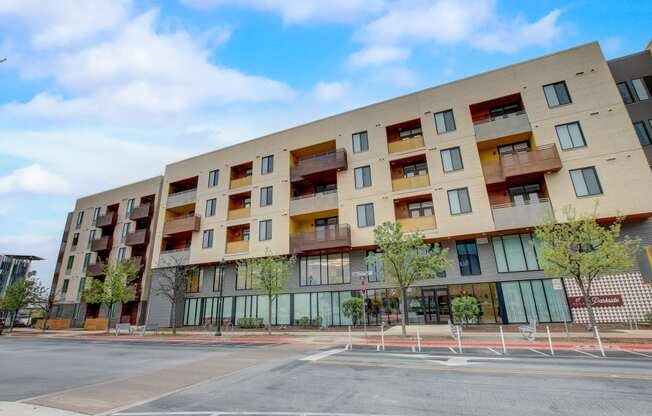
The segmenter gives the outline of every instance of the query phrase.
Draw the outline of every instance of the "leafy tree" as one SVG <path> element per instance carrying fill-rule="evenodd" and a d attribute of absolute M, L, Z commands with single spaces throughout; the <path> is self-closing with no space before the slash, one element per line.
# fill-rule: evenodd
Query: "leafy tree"
<path fill-rule="evenodd" d="M 9 332 L 13 330 L 15 319 L 20 310 L 28 306 L 41 304 L 47 297 L 47 290 L 34 276 L 29 276 L 9 286 L 6 289 L 4 297 L 0 298 L 0 310 L 9 311 L 11 316 Z"/>
<path fill-rule="evenodd" d="M 178 325 L 177 318 L 177 306 L 184 298 L 190 279 L 199 272 L 197 266 L 188 265 L 181 256 L 177 256 L 171 255 L 166 263 L 161 265 L 164 267 L 158 270 L 158 286 L 153 289 L 152 294 L 163 297 L 169 301 L 171 306 L 171 318 L 172 334 L 176 336 L 176 330 Z"/>
<path fill-rule="evenodd" d="M 459 322 L 463 325 L 469 322 L 478 316 L 480 312 L 480 308 L 478 300 L 474 297 L 469 295 L 465 295 L 463 296 L 457 297 L 452 300 L 452 311 L 454 319 Z"/>
<path fill-rule="evenodd" d="M 357 323 L 363 316 L 363 311 L 364 303 L 362 299 L 357 297 L 351 297 L 342 303 L 342 314 L 346 317 L 351 319 L 354 326 L 358 324 Z"/>
<path fill-rule="evenodd" d="M 109 331 L 111 316 L 114 304 L 122 304 L 134 300 L 135 296 L 135 291 L 134 282 L 137 277 L 139 267 L 131 261 L 121 261 L 115 263 L 107 264 L 104 269 L 104 273 L 105 277 L 104 281 L 94 278 L 90 281 L 90 288 L 83 293 L 83 298 L 85 302 L 92 304 L 104 304 L 108 307 L 109 322 L 106 331 Z"/>
<path fill-rule="evenodd" d="M 382 263 L 386 281 L 395 283 L 399 290 L 400 303 L 402 314 L 401 324 L 402 328 L 402 335 L 406 336 L 407 290 L 417 280 L 432 278 L 439 272 L 444 271 L 448 262 L 447 257 L 448 249 L 441 249 L 438 244 L 431 247 L 423 241 L 423 236 L 419 233 L 402 233 L 401 223 L 391 222 L 386 222 L 374 228 L 374 241 L 382 255 L 380 259 Z M 371 252 L 367 257 L 367 264 L 372 265 L 379 261 L 378 257 Z"/>
<path fill-rule="evenodd" d="M 593 283 L 598 279 L 607 274 L 623 272 L 632 267 L 640 243 L 640 239 L 631 239 L 627 236 L 620 238 L 621 223 L 624 218 L 618 218 L 612 225 L 604 226 L 597 223 L 595 214 L 591 215 L 576 216 L 573 210 L 567 207 L 564 211 L 567 221 L 562 223 L 556 223 L 551 220 L 536 228 L 535 233 L 541 247 L 537 247 L 539 262 L 546 275 L 557 278 L 566 278 L 573 279 L 580 289 L 584 299 L 589 318 L 588 330 L 592 330 L 596 323 L 590 294 Z"/>
<path fill-rule="evenodd" d="M 268 296 L 268 313 L 267 332 L 271 335 L 272 300 L 285 291 L 284 287 L 290 276 L 296 260 L 294 256 L 289 257 L 283 256 L 274 256 L 268 248 L 265 257 L 249 258 L 238 262 L 238 267 L 244 268 L 247 273 L 251 273 L 252 285 L 255 290 L 262 295 Z"/>

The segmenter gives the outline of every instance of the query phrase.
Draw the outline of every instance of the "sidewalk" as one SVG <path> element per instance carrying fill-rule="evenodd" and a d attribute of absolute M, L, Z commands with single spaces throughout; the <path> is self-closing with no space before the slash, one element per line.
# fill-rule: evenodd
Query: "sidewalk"
<path fill-rule="evenodd" d="M 53 408 L 14 402 L 6 402 L 0 401 L 0 416 L 87 416 L 81 414 Z"/>

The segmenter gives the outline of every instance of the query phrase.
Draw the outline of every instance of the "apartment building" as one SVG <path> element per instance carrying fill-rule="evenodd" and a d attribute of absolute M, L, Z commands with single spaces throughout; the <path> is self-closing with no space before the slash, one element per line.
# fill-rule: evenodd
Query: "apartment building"
<path fill-rule="evenodd" d="M 136 291 L 135 300 L 126 304 L 116 306 L 110 316 L 115 322 L 143 323 L 146 313 L 153 246 L 149 237 L 154 234 L 162 180 L 160 176 L 78 199 L 74 211 L 69 214 L 63 236 L 53 284 L 53 293 L 54 305 L 51 313 L 53 318 L 68 319 L 73 327 L 82 327 L 87 318 L 107 317 L 110 311 L 102 310 L 101 305 L 84 303 L 82 297 L 83 291 L 87 288 L 91 278 L 104 279 L 105 266 L 109 263 L 126 260 L 134 262 L 140 267 L 135 283 Z"/>
<path fill-rule="evenodd" d="M 626 215 L 625 233 L 652 243 L 652 200 L 647 194 L 652 187 L 651 169 L 617 85 L 597 43 L 592 43 L 340 114 L 168 165 L 163 176 L 155 231 L 152 236 L 151 283 L 154 290 L 166 268 L 181 264 L 197 265 L 200 272 L 189 281 L 185 298 L 176 308 L 185 325 L 201 325 L 220 316 L 235 323 L 239 317 L 257 316 L 279 325 L 294 325 L 304 318 L 330 326 L 349 324 L 341 312 L 341 303 L 359 294 L 360 282 L 354 272 L 369 271 L 368 318 L 371 323 L 400 321 L 398 293 L 384 278 L 381 262 L 368 266 L 364 259 L 374 250 L 373 227 L 387 221 L 399 221 L 406 232 L 420 231 L 428 242 L 450 249 L 447 271 L 418 282 L 409 292 L 408 321 L 416 323 L 446 323 L 450 317 L 450 300 L 464 292 L 478 297 L 482 310 L 479 322 L 494 323 L 585 321 L 587 313 L 577 299 L 578 289 L 572 282 L 546 277 L 539 266 L 532 228 L 549 216 L 563 222 L 565 206 L 573 206 L 578 213 L 597 211 L 602 220 Z M 645 267 L 636 267 L 631 272 L 605 278 L 594 293 L 598 302 L 602 295 L 620 301 L 596 308 L 598 319 L 607 322 L 641 318 L 652 309 L 652 290 L 644 283 Z M 250 271 L 238 269 L 237 260 L 269 253 L 298 256 L 286 293 L 274 300 L 272 317 L 267 317 L 267 298 L 254 292 Z M 171 305 L 152 290 L 149 298 L 147 322 L 169 325 Z"/>

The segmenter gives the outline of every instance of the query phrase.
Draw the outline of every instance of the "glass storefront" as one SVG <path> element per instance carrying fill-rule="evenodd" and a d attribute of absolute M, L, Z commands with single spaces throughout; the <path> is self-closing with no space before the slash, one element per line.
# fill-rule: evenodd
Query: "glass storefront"
<path fill-rule="evenodd" d="M 503 282 L 498 285 L 502 294 L 502 302 L 504 305 L 507 323 L 523 323 L 536 321 L 538 323 L 561 322 L 570 322 L 572 319 L 568 307 L 566 295 L 564 289 L 559 290 L 555 289 L 552 284 L 552 279 L 543 279 L 539 280 L 531 280 L 507 282 Z"/>

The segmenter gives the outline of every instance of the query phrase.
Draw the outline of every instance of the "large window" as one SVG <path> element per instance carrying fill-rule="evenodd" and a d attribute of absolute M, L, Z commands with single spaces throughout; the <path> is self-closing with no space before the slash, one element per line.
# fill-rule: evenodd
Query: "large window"
<path fill-rule="evenodd" d="M 273 187 L 271 186 L 265 186 L 267 187 L 262 187 L 260 190 L 260 206 L 263 207 L 267 206 L 272 205 L 273 199 Z"/>
<path fill-rule="evenodd" d="M 273 220 L 270 219 L 266 220 L 261 220 L 259 223 L 259 240 L 262 241 L 267 241 L 272 239 L 272 221 Z"/>
<path fill-rule="evenodd" d="M 634 79 L 633 81 L 632 79 L 632 84 L 636 97 L 639 101 L 641 101 L 649 99 L 649 93 L 647 89 L 643 79 Z"/>
<path fill-rule="evenodd" d="M 117 261 L 120 262 L 124 260 L 126 256 L 126 248 L 124 247 L 120 247 L 118 250 L 117 257 Z"/>
<path fill-rule="evenodd" d="M 300 286 L 310 286 L 334 284 L 350 283 L 351 275 L 349 261 L 349 253 L 333 253 L 311 256 L 301 257 L 299 264 L 300 268 Z"/>
<path fill-rule="evenodd" d="M 67 262 L 66 270 L 69 271 L 73 268 L 74 260 L 74 256 L 72 255 L 68 257 Z"/>
<path fill-rule="evenodd" d="M 363 166 L 361 167 L 355 168 L 354 172 L 355 180 L 355 188 L 362 188 L 371 186 L 372 182 L 371 181 L 371 177 L 370 166 Z"/>
<path fill-rule="evenodd" d="M 375 223 L 373 205 L 371 202 L 366 204 L 362 204 L 357 206 L 357 219 L 358 227 L 362 228 L 365 227 L 373 226 Z"/>
<path fill-rule="evenodd" d="M 362 132 L 356 133 L 352 135 L 353 152 L 358 153 L 368 151 L 368 135 L 366 130 Z"/>
<path fill-rule="evenodd" d="M 628 86 L 627 82 L 622 82 L 617 84 L 618 89 L 622 97 L 625 104 L 630 104 L 634 102 L 631 92 Z"/>
<path fill-rule="evenodd" d="M 565 150 L 587 146 L 579 123 L 579 122 L 570 123 L 556 126 L 556 130 L 560 143 L 562 149 Z"/>
<path fill-rule="evenodd" d="M 97 220 L 100 215 L 101 211 L 101 208 L 99 207 L 95 207 L 97 208 L 94 208 L 92 220 L 94 226 Z"/>
<path fill-rule="evenodd" d="M 577 169 L 569 171 L 575 191 L 577 197 L 581 197 L 602 194 L 602 189 L 594 167 L 587 167 L 585 168 Z"/>
<path fill-rule="evenodd" d="M 74 250 L 78 244 L 79 238 L 79 233 L 74 233 L 71 245 L 72 246 L 72 250 Z"/>
<path fill-rule="evenodd" d="M 470 213 L 472 210 L 469 197 L 468 188 L 461 188 L 459 189 L 448 190 L 448 196 L 450 211 L 452 215 L 464 214 L 465 213 Z"/>
<path fill-rule="evenodd" d="M 247 265 L 242 264 L 237 266 L 236 273 L 236 290 L 245 290 L 253 288 L 253 272 L 252 268 L 245 266 Z"/>
<path fill-rule="evenodd" d="M 76 223 L 76 228 L 80 228 L 83 222 L 84 212 L 82 211 L 78 213 Z"/>
<path fill-rule="evenodd" d="M 121 242 L 123 242 L 125 241 L 128 234 L 129 234 L 130 224 L 131 223 L 123 223 L 123 225 L 121 233 Z"/>
<path fill-rule="evenodd" d="M 549 107 L 552 108 L 571 103 L 572 102 L 565 81 L 555 83 L 543 86 L 545 96 Z"/>
<path fill-rule="evenodd" d="M 427 216 L 433 216 L 434 214 L 433 205 L 433 201 L 422 201 L 420 202 L 414 202 L 408 204 L 408 211 L 410 218 L 420 217 Z"/>
<path fill-rule="evenodd" d="M 435 118 L 436 130 L 438 134 L 442 134 L 447 132 L 454 131 L 456 128 L 453 114 L 453 110 L 448 110 L 440 112 L 435 114 Z"/>
<path fill-rule="evenodd" d="M 537 258 L 537 252 L 540 242 L 532 234 L 526 233 L 524 234 L 518 234 L 494 237 L 492 238 L 492 242 L 498 273 L 541 270 Z"/>
<path fill-rule="evenodd" d="M 442 164 L 444 172 L 450 172 L 464 169 L 461 155 L 461 151 L 459 147 L 452 148 L 441 150 L 441 154 Z"/>
<path fill-rule="evenodd" d="M 273 172 L 274 164 L 274 158 L 273 154 L 268 156 L 262 157 L 261 162 L 261 175 L 263 175 L 268 174 Z"/>
<path fill-rule="evenodd" d="M 481 274 L 479 259 L 477 248 L 475 241 L 461 241 L 456 244 L 457 251 L 460 270 L 461 275 L 477 275 Z"/>
<path fill-rule="evenodd" d="M 211 272 L 209 272 L 213 279 L 213 290 L 214 292 L 221 291 L 223 279 L 224 277 L 224 266 L 220 264 L 214 268 L 213 268 Z"/>
<path fill-rule="evenodd" d="M 66 294 L 68 290 L 69 284 L 69 279 L 64 279 L 62 286 L 61 292 L 62 294 Z"/>
<path fill-rule="evenodd" d="M 552 283 L 552 279 L 538 280 L 530 280 L 499 283 L 505 308 L 505 314 L 507 318 L 507 323 L 518 323 L 533 322 L 542 323 L 571 321 L 570 313 L 568 309 L 565 292 L 563 286 L 556 290 Z"/>
<path fill-rule="evenodd" d="M 205 217 L 210 217 L 215 215 L 216 211 L 216 198 L 211 198 L 213 199 L 208 199 L 206 202 Z"/>
<path fill-rule="evenodd" d="M 213 246 L 213 241 L 214 231 L 213 229 L 203 230 L 202 247 L 203 249 L 212 248 Z"/>
<path fill-rule="evenodd" d="M 417 127 L 417 128 L 408 129 L 404 129 L 399 131 L 399 139 L 401 140 L 405 140 L 418 136 L 422 135 L 422 131 L 421 127 Z"/>
<path fill-rule="evenodd" d="M 83 264 L 82 268 L 82 272 L 85 273 L 86 273 L 89 263 L 90 263 L 91 253 L 86 253 L 84 256 Z"/>
<path fill-rule="evenodd" d="M 427 166 L 427 162 L 421 162 L 423 163 L 409 164 L 403 166 L 403 177 L 411 177 L 418 176 L 427 175 L 428 171 Z"/>
<path fill-rule="evenodd" d="M 368 277 L 368 282 L 378 282 L 384 280 L 384 264 L 382 258 L 382 253 L 371 251 L 367 251 L 367 259 L 373 259 L 371 263 L 367 261 L 367 271 L 371 273 Z"/>
<path fill-rule="evenodd" d="M 648 145 L 652 144 L 652 140 L 650 134 L 646 128 L 644 121 L 634 122 L 634 127 L 640 142 L 643 145 Z M 652 120 L 650 120 L 650 129 L 652 132 Z"/>
<path fill-rule="evenodd" d="M 127 200 L 126 213 L 126 217 L 128 218 L 132 211 L 133 211 L 135 202 L 135 199 L 132 198 Z"/>
<path fill-rule="evenodd" d="M 199 293 L 201 290 L 201 283 L 200 274 L 198 271 L 194 271 L 188 278 L 186 284 L 186 293 Z"/>
<path fill-rule="evenodd" d="M 214 187 L 218 185 L 219 174 L 219 170 L 212 170 L 209 172 L 208 179 L 208 187 Z"/>

